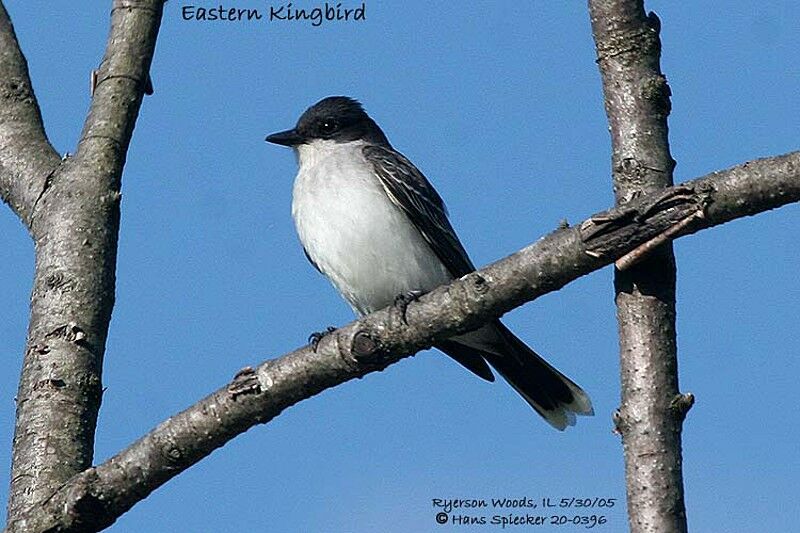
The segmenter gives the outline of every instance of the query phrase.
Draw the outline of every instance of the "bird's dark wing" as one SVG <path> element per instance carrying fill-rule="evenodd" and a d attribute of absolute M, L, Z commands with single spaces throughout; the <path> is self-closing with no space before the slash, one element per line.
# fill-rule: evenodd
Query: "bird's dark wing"
<path fill-rule="evenodd" d="M 477 375 L 490 381 L 495 379 L 489 366 L 493 367 L 523 396 L 527 402 L 553 426 L 562 430 L 568 425 L 574 424 L 575 415 L 592 415 L 593 411 L 588 395 L 511 333 L 498 319 L 475 331 L 440 342 L 436 346 Z M 468 257 L 448 220 L 443 202 L 426 178 L 407 158 L 389 147 L 370 145 L 363 148 L 364 156 L 372 165 L 390 199 L 403 210 L 453 276 L 460 277 L 474 270 L 474 266 Z"/>
<path fill-rule="evenodd" d="M 362 149 L 367 160 L 371 163 L 385 190 L 393 203 L 403 210 L 453 276 L 460 277 L 475 270 L 474 266 L 458 238 L 447 217 L 446 209 L 441 198 L 427 179 L 408 159 L 398 152 L 390 148 L 370 144 Z"/>

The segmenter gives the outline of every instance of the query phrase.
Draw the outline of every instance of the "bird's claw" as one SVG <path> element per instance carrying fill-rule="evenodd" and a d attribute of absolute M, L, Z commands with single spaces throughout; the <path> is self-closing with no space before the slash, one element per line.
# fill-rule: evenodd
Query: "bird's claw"
<path fill-rule="evenodd" d="M 311 333 L 308 338 L 308 342 L 313 351 L 316 352 L 318 347 L 319 343 L 323 338 L 336 330 L 336 328 L 332 326 L 329 326 L 323 331 Z"/>
<path fill-rule="evenodd" d="M 424 293 L 424 291 L 417 290 L 413 290 L 397 295 L 394 300 L 393 305 L 398 312 L 403 323 L 407 325 L 406 311 L 409 304 L 419 299 Z"/>

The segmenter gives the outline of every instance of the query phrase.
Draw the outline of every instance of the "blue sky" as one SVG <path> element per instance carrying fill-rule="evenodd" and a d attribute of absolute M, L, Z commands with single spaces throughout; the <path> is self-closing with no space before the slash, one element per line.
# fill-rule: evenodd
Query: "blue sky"
<path fill-rule="evenodd" d="M 144 101 L 124 175 L 117 296 L 105 361 L 105 395 L 98 428 L 96 462 L 104 460 L 164 419 L 222 385 L 239 369 L 301 346 L 310 332 L 352 320 L 350 309 L 304 259 L 288 213 L 295 162 L 290 152 L 262 142 L 266 133 L 289 128 L 307 106 L 327 95 L 344 94 L 359 98 L 396 147 L 410 157 L 440 190 L 464 244 L 479 266 L 507 255 L 554 229 L 563 218 L 575 223 L 611 205 L 609 138 L 585 2 L 366 2 L 366 21 L 312 25 L 306 22 L 186 22 L 179 17 L 183 1 L 168 1 L 152 71 L 156 94 Z M 424 352 L 379 374 L 344 385 L 291 408 L 271 424 L 252 429 L 160 489 L 121 518 L 110 531 L 266 531 L 391 532 L 452 530 L 436 524 L 432 498 L 573 497 L 618 498 L 600 531 L 626 530 L 621 446 L 610 419 L 619 402 L 617 345 L 611 269 L 606 268 L 508 314 L 506 324 L 589 392 L 598 414 L 561 434 L 549 428 L 507 385 L 482 382 L 436 351 Z M 698 397 L 684 429 L 684 467 L 689 525 L 693 532 L 788 530 L 800 520 L 795 488 L 800 472 L 797 308 L 800 290 L 796 205 L 710 230 L 677 242 L 680 386 Z M 678 182 L 748 160 L 797 149 L 799 24 L 794 2 L 646 2 L 663 19 L 663 67 L 672 88 L 671 142 Z M 103 54 L 110 2 L 6 1 L 26 55 L 51 141 L 60 152 L 73 152 L 89 102 L 88 78 Z M 5 206 L 0 213 L 0 500 L 6 501 L 15 390 L 24 346 L 33 263 L 31 239 Z M 269 10 L 267 1 L 229 0 L 226 6 Z M 585 529 L 547 526 L 538 531 L 581 531 Z"/>

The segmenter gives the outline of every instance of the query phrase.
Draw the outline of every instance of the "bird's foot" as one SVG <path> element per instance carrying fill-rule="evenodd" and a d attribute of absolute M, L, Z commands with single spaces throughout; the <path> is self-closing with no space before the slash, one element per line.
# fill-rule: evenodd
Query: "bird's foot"
<path fill-rule="evenodd" d="M 419 290 L 413 290 L 397 295 L 395 298 L 393 304 L 394 307 L 400 315 L 402 322 L 407 325 L 406 311 L 409 304 L 419 299 L 426 292 Z"/>
<path fill-rule="evenodd" d="M 319 343 L 323 338 L 336 330 L 336 328 L 332 326 L 328 326 L 324 331 L 314 332 L 308 337 L 308 341 L 312 351 L 316 352 L 318 347 Z"/>

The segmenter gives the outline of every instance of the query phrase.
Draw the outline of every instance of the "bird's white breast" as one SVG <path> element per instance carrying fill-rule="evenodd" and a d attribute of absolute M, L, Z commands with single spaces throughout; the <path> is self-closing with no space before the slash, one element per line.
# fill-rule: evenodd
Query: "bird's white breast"
<path fill-rule="evenodd" d="M 301 241 L 310 258 L 330 280 L 358 313 L 364 314 L 390 305 L 396 296 L 413 290 L 428 291 L 450 280 L 451 276 L 403 211 L 392 203 L 362 152 L 364 142 L 337 143 L 333 141 L 318 140 L 298 147 L 299 169 L 293 188 L 292 215 Z"/>

